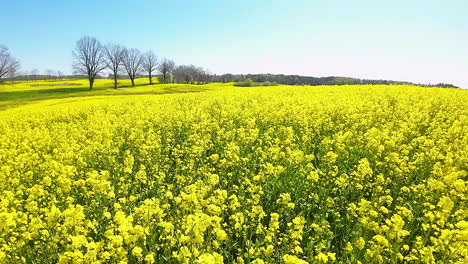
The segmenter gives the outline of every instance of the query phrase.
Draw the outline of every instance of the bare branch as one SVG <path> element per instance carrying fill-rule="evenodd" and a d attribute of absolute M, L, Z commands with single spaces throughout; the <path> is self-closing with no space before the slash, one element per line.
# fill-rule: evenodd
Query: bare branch
<path fill-rule="evenodd" d="M 132 83 L 132 86 L 134 86 L 134 80 L 136 76 L 141 68 L 143 61 L 141 53 L 138 49 L 125 49 L 123 53 L 123 62 L 122 60 L 125 69 Z"/>
<path fill-rule="evenodd" d="M 204 84 L 208 82 L 209 80 L 209 72 L 201 67 L 197 67 L 193 65 L 181 65 L 174 69 L 174 77 L 176 82 L 181 83 L 191 83 Z"/>
<path fill-rule="evenodd" d="M 13 77 L 19 69 L 20 67 L 20 63 L 10 54 L 9 50 L 6 46 L 0 45 L 0 79 L 6 77 Z"/>
<path fill-rule="evenodd" d="M 142 66 L 146 72 L 148 72 L 149 77 L 150 85 L 152 84 L 152 75 L 157 69 L 157 62 L 158 60 L 155 54 L 151 51 L 147 51 L 142 57 Z"/>
<path fill-rule="evenodd" d="M 105 58 L 105 53 L 103 48 L 101 44 L 97 39 L 87 36 L 82 38 L 76 42 L 75 50 L 73 52 L 74 61 L 73 66 L 74 72 L 87 75 L 90 85 L 90 89 L 94 88 L 93 87 L 94 81 L 97 75 L 106 67 Z"/>
<path fill-rule="evenodd" d="M 123 55 L 124 49 L 122 46 L 115 44 L 108 44 L 105 48 L 106 66 L 112 73 L 113 74 L 114 82 L 114 88 L 117 88 L 117 80 L 119 71 L 123 61 Z"/>
<path fill-rule="evenodd" d="M 164 58 L 157 67 L 159 72 L 163 75 L 163 83 L 167 83 L 168 82 L 167 78 L 169 73 L 172 73 L 175 67 L 175 65 L 174 61 L 170 60 L 171 59 Z"/>

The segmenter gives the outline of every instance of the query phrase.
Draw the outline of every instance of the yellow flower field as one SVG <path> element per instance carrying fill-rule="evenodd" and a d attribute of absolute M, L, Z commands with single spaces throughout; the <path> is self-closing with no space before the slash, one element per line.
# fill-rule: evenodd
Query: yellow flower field
<path fill-rule="evenodd" d="M 207 91 L 180 94 L 97 96 L 51 99 L 0 111 L 0 263 L 286 263 L 468 263 L 468 91 L 456 89 L 424 88 L 412 86 L 285 86 L 245 88 L 222 85 Z"/>

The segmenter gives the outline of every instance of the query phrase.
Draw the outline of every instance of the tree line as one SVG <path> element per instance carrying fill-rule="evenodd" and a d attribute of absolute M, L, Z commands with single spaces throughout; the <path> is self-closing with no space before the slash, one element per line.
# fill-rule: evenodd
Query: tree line
<path fill-rule="evenodd" d="M 114 88 L 117 88 L 119 74 L 122 70 L 126 72 L 133 86 L 136 85 L 134 81 L 136 77 L 140 72 L 145 71 L 149 77 L 149 84 L 153 83 L 152 78 L 154 73 L 158 68 L 161 72 L 163 70 L 165 76 L 171 69 L 167 70 L 163 64 L 168 63 L 175 66 L 174 62 L 168 59 L 163 59 L 162 63 L 157 63 L 157 57 L 151 50 L 144 53 L 137 49 L 124 47 L 118 44 L 109 44 L 105 46 L 100 43 L 96 38 L 86 36 L 77 41 L 73 53 L 73 69 L 75 74 L 81 74 L 87 76 L 90 89 L 92 89 L 97 76 L 106 69 L 110 71 L 114 82 Z M 166 84 L 166 75 L 163 80 Z"/>
<path fill-rule="evenodd" d="M 417 85 L 429 87 L 459 88 L 452 84 L 441 83 L 435 84 L 426 84 L 387 80 L 378 80 L 343 77 L 318 77 L 277 74 L 224 74 L 220 75 L 212 74 L 206 69 L 192 65 L 176 65 L 173 60 L 166 58 L 159 59 L 151 49 L 143 53 L 135 48 L 127 48 L 118 44 L 111 44 L 103 45 L 94 37 L 85 36 L 77 41 L 73 53 L 73 75 L 66 76 L 60 71 L 46 70 L 44 74 L 39 74 L 38 70 L 34 69 L 29 73 L 18 74 L 20 64 L 18 60 L 13 57 L 7 47 L 0 45 L 0 80 L 25 80 L 30 81 L 39 80 L 56 80 L 66 78 L 85 78 L 89 80 L 89 88 L 93 88 L 95 79 L 100 78 L 107 72 L 109 78 L 114 79 L 114 88 L 117 88 L 118 80 L 125 73 L 131 81 L 133 87 L 135 83 L 135 79 L 139 77 L 148 77 L 150 86 L 153 82 L 153 77 L 158 74 L 160 83 L 170 83 L 205 84 L 209 82 L 237 82 L 241 86 L 258 83 L 266 84 L 305 85 L 341 85 L 364 84 L 402 84 Z"/>
<path fill-rule="evenodd" d="M 177 67 L 173 60 L 166 58 L 159 60 L 152 50 L 144 53 L 135 48 L 127 48 L 117 44 L 109 44 L 104 46 L 95 38 L 86 36 L 77 41 L 73 54 L 74 61 L 73 64 L 74 73 L 86 75 L 89 82 L 90 89 L 92 89 L 95 80 L 102 71 L 106 70 L 110 71 L 111 76 L 114 80 L 114 88 L 117 88 L 117 81 L 120 73 L 124 72 L 128 75 L 133 87 L 135 84 L 134 79 L 143 74 L 149 78 L 149 85 L 153 84 L 153 77 L 156 72 L 161 74 L 160 83 L 171 83 L 175 82 L 182 83 L 208 83 L 210 74 L 207 71 L 200 67 L 181 65 Z"/>
<path fill-rule="evenodd" d="M 383 84 L 387 85 L 391 84 L 412 85 L 417 85 L 425 87 L 434 87 L 459 88 L 456 85 L 443 83 L 433 84 L 415 83 L 402 81 L 384 80 L 363 79 L 346 77 L 337 77 L 333 76 L 327 77 L 315 77 L 294 75 L 274 74 L 224 74 L 218 75 L 210 76 L 210 81 L 215 82 L 231 82 L 244 83 L 248 80 L 257 83 L 275 83 L 289 85 L 310 85 L 314 86 L 319 85 L 354 85 L 361 84 L 359 85 L 374 84 Z"/>

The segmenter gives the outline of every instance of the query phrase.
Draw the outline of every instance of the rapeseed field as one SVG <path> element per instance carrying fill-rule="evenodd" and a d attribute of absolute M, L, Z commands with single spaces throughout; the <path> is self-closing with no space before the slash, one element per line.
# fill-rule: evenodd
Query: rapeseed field
<path fill-rule="evenodd" d="M 425 88 L 413 86 L 286 86 L 242 88 L 225 85 L 194 93 L 93 96 L 41 100 L 0 111 L 0 263 L 255 263 L 468 263 L 468 92 L 460 89 Z"/>

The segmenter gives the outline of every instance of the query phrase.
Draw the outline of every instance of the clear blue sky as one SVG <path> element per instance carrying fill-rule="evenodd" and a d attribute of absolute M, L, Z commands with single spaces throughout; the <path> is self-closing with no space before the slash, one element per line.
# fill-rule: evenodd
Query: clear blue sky
<path fill-rule="evenodd" d="M 55 1 L 51 0 L 35 1 L 18 0 L 6 1 L 1 2 L 2 19 L 9 23 L 1 29 L 0 42 L 8 46 L 16 57 L 21 61 L 23 70 L 38 69 L 42 71 L 49 69 L 70 72 L 72 58 L 71 52 L 77 39 L 85 35 L 95 36 L 104 43 L 113 42 L 144 50 L 152 49 L 161 57 L 169 57 L 179 64 L 194 64 L 205 67 L 216 73 L 279 73 L 318 76 L 346 76 L 366 78 L 405 80 L 419 82 L 449 82 L 468 89 L 468 0 L 394 0 L 390 1 L 366 0 L 291 0 L 287 1 L 265 0 L 248 0 L 224 1 L 218 0 L 182 1 L 130 0 L 126 1 L 106 0 Z"/>

